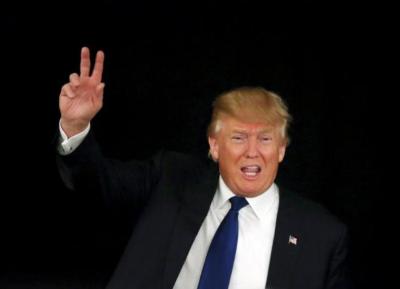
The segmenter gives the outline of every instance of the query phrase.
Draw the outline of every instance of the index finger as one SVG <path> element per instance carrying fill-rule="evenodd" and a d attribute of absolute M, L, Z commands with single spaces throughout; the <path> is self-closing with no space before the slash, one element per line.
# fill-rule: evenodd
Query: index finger
<path fill-rule="evenodd" d="M 97 82 L 101 82 L 102 75 L 104 64 L 104 55 L 103 51 L 98 51 L 96 55 L 95 65 L 94 66 L 91 78 Z"/>
<path fill-rule="evenodd" d="M 80 70 L 80 76 L 83 77 L 87 77 L 89 76 L 90 66 L 90 53 L 88 48 L 87 47 L 83 47 L 81 51 L 81 55 Z"/>

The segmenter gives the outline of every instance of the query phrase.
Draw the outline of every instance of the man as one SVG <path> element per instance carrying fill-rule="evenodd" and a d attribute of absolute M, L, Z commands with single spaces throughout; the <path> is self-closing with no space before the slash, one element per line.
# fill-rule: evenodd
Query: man
<path fill-rule="evenodd" d="M 216 99 L 208 134 L 210 155 L 215 162 L 203 162 L 179 153 L 161 152 L 149 161 L 121 163 L 104 159 L 90 131 L 90 122 L 102 106 L 104 85 L 101 81 L 104 58 L 103 52 L 99 52 L 91 75 L 89 49 L 82 48 L 80 74 L 71 74 L 69 83 L 63 86 L 60 96 L 61 119 L 60 124 L 61 137 L 59 162 L 61 175 L 68 186 L 78 190 L 84 188 L 86 184 L 96 185 L 102 193 L 106 202 L 128 208 L 142 208 L 142 212 L 117 268 L 107 288 L 112 289 L 132 288 L 217 289 L 251 289 L 260 288 L 283 289 L 318 289 L 349 288 L 346 260 L 346 227 L 321 207 L 280 188 L 274 183 L 280 163 L 283 159 L 288 141 L 287 128 L 290 120 L 290 116 L 285 105 L 279 96 L 262 88 L 244 87 L 224 93 Z M 243 204 L 233 212 L 234 201 L 239 200 Z"/>

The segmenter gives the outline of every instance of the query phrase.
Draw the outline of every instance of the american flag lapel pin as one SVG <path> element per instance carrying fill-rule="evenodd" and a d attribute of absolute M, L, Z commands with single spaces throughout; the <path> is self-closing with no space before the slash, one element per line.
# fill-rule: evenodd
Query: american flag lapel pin
<path fill-rule="evenodd" d="M 293 245 L 297 245 L 298 239 L 295 237 L 291 235 L 289 235 L 289 237 L 288 244 Z"/>

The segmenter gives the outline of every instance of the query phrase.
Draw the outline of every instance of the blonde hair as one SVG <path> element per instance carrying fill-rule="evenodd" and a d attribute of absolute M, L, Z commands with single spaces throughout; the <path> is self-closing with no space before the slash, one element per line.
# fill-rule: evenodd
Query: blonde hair
<path fill-rule="evenodd" d="M 211 120 L 207 130 L 208 137 L 212 136 L 219 131 L 222 125 L 221 120 L 223 115 L 227 115 L 246 122 L 261 121 L 276 127 L 281 128 L 283 140 L 288 144 L 289 142 L 288 129 L 292 118 L 289 113 L 287 106 L 281 97 L 277 94 L 260 87 L 241 87 L 223 93 L 218 96 L 213 103 L 213 110 Z"/>

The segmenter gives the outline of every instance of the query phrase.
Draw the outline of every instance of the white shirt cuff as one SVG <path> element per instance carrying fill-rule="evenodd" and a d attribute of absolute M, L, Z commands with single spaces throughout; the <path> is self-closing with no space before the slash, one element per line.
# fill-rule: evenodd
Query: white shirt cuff
<path fill-rule="evenodd" d="M 63 130 L 61 126 L 61 122 L 60 120 L 59 127 L 60 134 L 59 143 L 57 149 L 60 155 L 67 155 L 72 153 L 83 141 L 89 132 L 90 128 L 90 122 L 89 124 L 83 131 L 69 138 Z"/>

